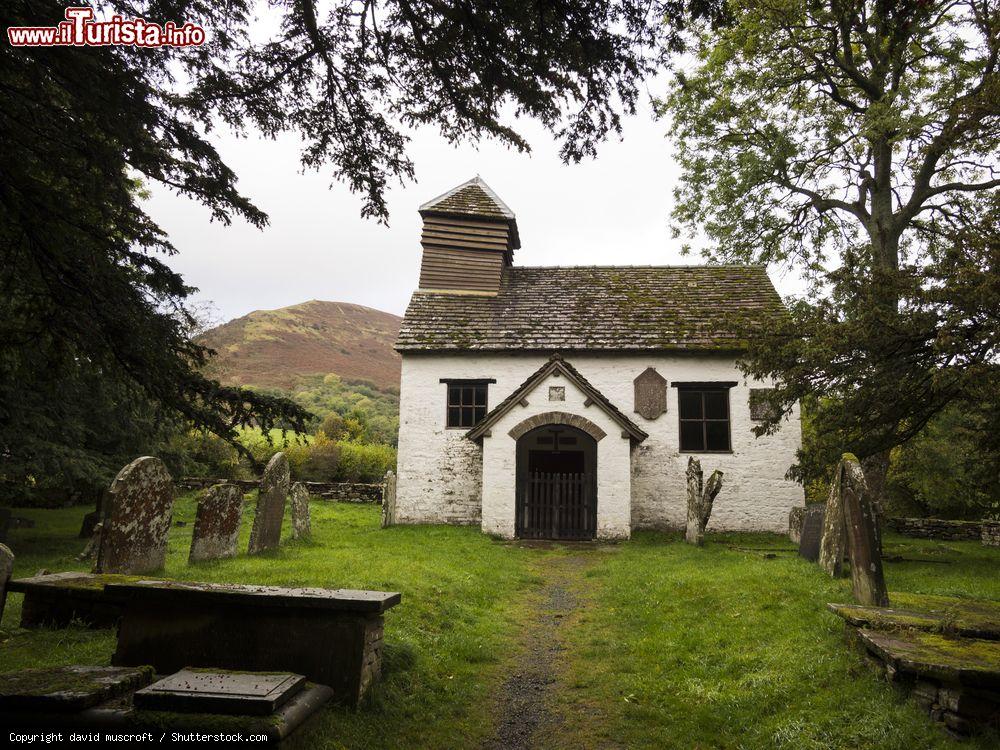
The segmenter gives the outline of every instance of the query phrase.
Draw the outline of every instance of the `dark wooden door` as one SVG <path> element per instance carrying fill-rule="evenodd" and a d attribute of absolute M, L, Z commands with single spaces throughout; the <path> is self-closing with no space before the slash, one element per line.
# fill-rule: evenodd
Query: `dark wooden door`
<path fill-rule="evenodd" d="M 516 517 L 518 537 L 536 539 L 582 540 L 594 539 L 596 533 L 596 508 L 595 477 L 590 472 L 560 473 L 538 471 L 528 471 L 519 489 Z"/>

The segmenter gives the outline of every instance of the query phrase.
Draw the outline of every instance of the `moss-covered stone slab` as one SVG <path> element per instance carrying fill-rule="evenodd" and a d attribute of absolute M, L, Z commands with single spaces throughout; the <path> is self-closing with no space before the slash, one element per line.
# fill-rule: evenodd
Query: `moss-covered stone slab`
<path fill-rule="evenodd" d="M 132 701 L 136 708 L 169 711 L 215 713 L 233 715 L 271 715 L 304 688 L 306 681 L 303 676 L 285 672 L 250 672 L 198 669 L 184 669 L 136 692 Z"/>
<path fill-rule="evenodd" d="M 74 620 L 95 628 L 113 627 L 121 617 L 123 599 L 121 595 L 105 589 L 108 584 L 125 584 L 137 582 L 140 577 L 120 574 L 96 573 L 72 571 L 11 580 L 7 590 L 24 594 L 21 624 L 23 628 L 52 627 L 64 627 Z"/>
<path fill-rule="evenodd" d="M 0 711 L 7 712 L 17 710 L 55 712 L 78 712 L 95 706 L 148 685 L 152 681 L 153 671 L 151 667 L 66 666 L 53 668 L 22 670 L 0 674 Z"/>
<path fill-rule="evenodd" d="M 893 593 L 890 597 L 893 607 L 867 607 L 851 604 L 829 604 L 828 608 L 851 625 L 877 630 L 892 630 L 911 629 L 950 634 L 989 640 L 1000 640 L 1000 602 L 903 593 Z"/>
<path fill-rule="evenodd" d="M 858 637 L 868 652 L 874 655 L 898 673 L 936 680 L 948 684 L 990 689 L 1000 689 L 1000 641 L 954 637 L 919 630 L 881 631 L 858 629 Z"/>

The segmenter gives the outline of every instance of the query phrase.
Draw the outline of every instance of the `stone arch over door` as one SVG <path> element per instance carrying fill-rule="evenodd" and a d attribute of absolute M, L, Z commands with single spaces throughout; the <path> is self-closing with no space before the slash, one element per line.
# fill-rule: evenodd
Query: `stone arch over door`
<path fill-rule="evenodd" d="M 600 441 L 607 433 L 597 425 L 584 417 L 566 412 L 550 411 L 527 418 L 513 427 L 508 433 L 510 437 L 517 440 L 536 428 L 548 425 L 567 425 L 580 430 L 590 436 L 596 441 Z"/>

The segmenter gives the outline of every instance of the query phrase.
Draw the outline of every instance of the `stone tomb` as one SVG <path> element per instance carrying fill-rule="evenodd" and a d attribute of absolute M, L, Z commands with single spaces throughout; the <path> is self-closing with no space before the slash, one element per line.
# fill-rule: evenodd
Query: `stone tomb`
<path fill-rule="evenodd" d="M 291 674 L 264 674 L 187 670 L 167 677 L 148 687 L 154 676 L 151 667 L 128 668 L 114 667 L 70 666 L 0 674 L 0 725 L 42 729 L 90 729 L 200 731 L 262 734 L 272 743 L 284 739 L 332 698 L 332 690 L 326 686 L 306 683 L 302 676 Z"/>
<path fill-rule="evenodd" d="M 146 574 L 163 569 L 166 555 L 167 534 L 170 527 L 174 494 L 173 481 L 163 462 L 154 457 L 145 456 L 137 459 L 123 468 L 112 483 L 108 495 L 95 573 Z"/>
<path fill-rule="evenodd" d="M 288 461 L 283 452 L 279 452 L 272 457 L 262 474 L 254 519 L 248 547 L 248 554 L 255 554 L 275 549 L 279 546 L 286 501 L 289 490 L 290 477 Z"/>
<path fill-rule="evenodd" d="M 243 492 L 241 487 L 234 483 L 220 483 L 206 490 L 198 502 L 196 517 L 189 558 L 189 563 L 236 556 L 243 502 Z"/>
<path fill-rule="evenodd" d="M 291 488 L 291 505 L 293 538 L 308 538 L 311 534 L 311 527 L 308 490 L 302 482 L 296 482 Z"/>
<path fill-rule="evenodd" d="M 306 682 L 304 676 L 288 673 L 231 672 L 212 670 L 184 669 L 136 692 L 132 701 L 137 708 L 166 711 L 182 711 L 234 715 L 270 715 L 304 689 Z"/>
<path fill-rule="evenodd" d="M 825 504 L 821 503 L 808 504 L 804 510 L 799 546 L 799 555 L 812 562 L 816 562 L 819 558 L 820 546 L 825 514 Z"/>
<path fill-rule="evenodd" d="M 401 594 L 386 592 L 195 583 L 142 581 L 131 584 L 109 585 L 106 589 L 125 601 L 113 664 L 127 666 L 150 663 L 161 675 L 189 667 L 203 667 L 257 671 L 286 671 L 301 674 L 312 681 L 331 686 L 336 701 L 355 706 L 380 673 L 384 612 L 399 603 Z"/>
<path fill-rule="evenodd" d="M 153 673 L 150 667 L 127 668 L 100 666 L 67 666 L 51 668 L 20 670 L 0 675 L 0 725 L 24 727 L 89 726 L 119 726 L 122 722 L 121 712 L 106 707 L 106 703 L 118 701 L 136 689 L 151 683 Z"/>
<path fill-rule="evenodd" d="M 974 733 L 982 726 L 1000 729 L 1000 602 L 893 592 L 893 599 L 899 606 L 891 608 L 831 603 L 828 608 L 846 621 L 850 638 L 884 669 L 887 678 L 910 692 L 911 697 L 936 720 L 953 733 L 963 735 Z"/>
<path fill-rule="evenodd" d="M 76 571 L 41 575 L 11 580 L 7 590 L 24 594 L 20 627 L 27 628 L 50 627 L 65 627 L 75 619 L 93 628 L 107 628 L 116 626 L 122 612 L 122 599 L 105 590 L 105 584 L 131 582 L 134 577 L 112 574 L 95 574 Z"/>

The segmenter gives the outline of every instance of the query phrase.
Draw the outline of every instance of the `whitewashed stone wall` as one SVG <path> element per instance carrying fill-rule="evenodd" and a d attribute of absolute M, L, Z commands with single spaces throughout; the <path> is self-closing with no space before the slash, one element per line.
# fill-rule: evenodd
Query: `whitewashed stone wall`
<path fill-rule="evenodd" d="M 549 376 L 526 395 L 527 406 L 516 406 L 491 428 L 491 436 L 483 439 L 482 508 L 482 527 L 484 532 L 506 538 L 513 538 L 515 534 L 515 498 L 516 440 L 509 435 L 509 431 L 526 419 L 546 412 L 559 411 L 583 416 L 607 434 L 597 442 L 597 537 L 601 539 L 625 539 L 630 535 L 631 522 L 630 469 L 630 440 L 621 436 L 621 427 L 596 405 L 585 407 L 586 395 L 564 377 Z M 548 392 L 550 385 L 565 386 L 564 401 L 549 401 Z"/>
<path fill-rule="evenodd" d="M 667 413 L 648 421 L 633 412 L 633 379 L 650 365 L 671 383 L 682 381 L 738 381 L 730 391 L 732 454 L 698 454 L 707 474 L 717 468 L 726 473 L 724 488 L 715 503 L 709 530 L 763 530 L 785 533 L 790 508 L 804 504 L 802 487 L 783 478 L 802 440 L 797 408 L 776 435 L 754 438 L 749 413 L 749 388 L 768 384 L 745 382 L 732 357 L 715 355 L 625 354 L 567 354 L 565 359 L 650 436 L 631 455 L 631 528 L 680 528 L 686 520 L 685 471 L 688 454 L 679 453 L 677 388 L 668 388 Z M 483 449 L 464 438 L 465 430 L 445 429 L 446 386 L 440 378 L 495 378 L 497 383 L 489 385 L 489 408 L 499 403 L 547 360 L 544 354 L 407 354 L 402 362 L 399 455 L 398 515 L 401 523 L 483 523 L 484 529 L 506 537 L 513 530 L 514 452 L 509 450 L 510 470 L 503 462 L 508 453 L 499 443 L 495 457 L 490 443 L 502 435 L 513 444 L 506 432 L 517 422 L 532 415 L 533 404 L 526 409 L 517 406 L 509 416 L 513 424 L 494 428 Z M 580 404 L 572 410 L 600 425 L 609 435 L 598 443 L 598 472 L 622 458 L 611 446 L 629 443 L 619 437 L 620 429 L 609 429 L 595 417 L 598 409 Z M 617 488 L 598 488 L 599 530 L 602 536 L 619 536 L 622 528 L 614 509 L 625 481 Z M 560 409 L 546 401 L 540 409 L 570 411 L 569 392 Z M 484 485 L 483 464 L 487 465 L 486 502 L 482 503 Z M 600 508 L 607 502 L 609 514 L 603 522 Z M 500 494 L 506 480 L 510 492 Z M 500 519 L 509 505 L 509 519 Z"/>

